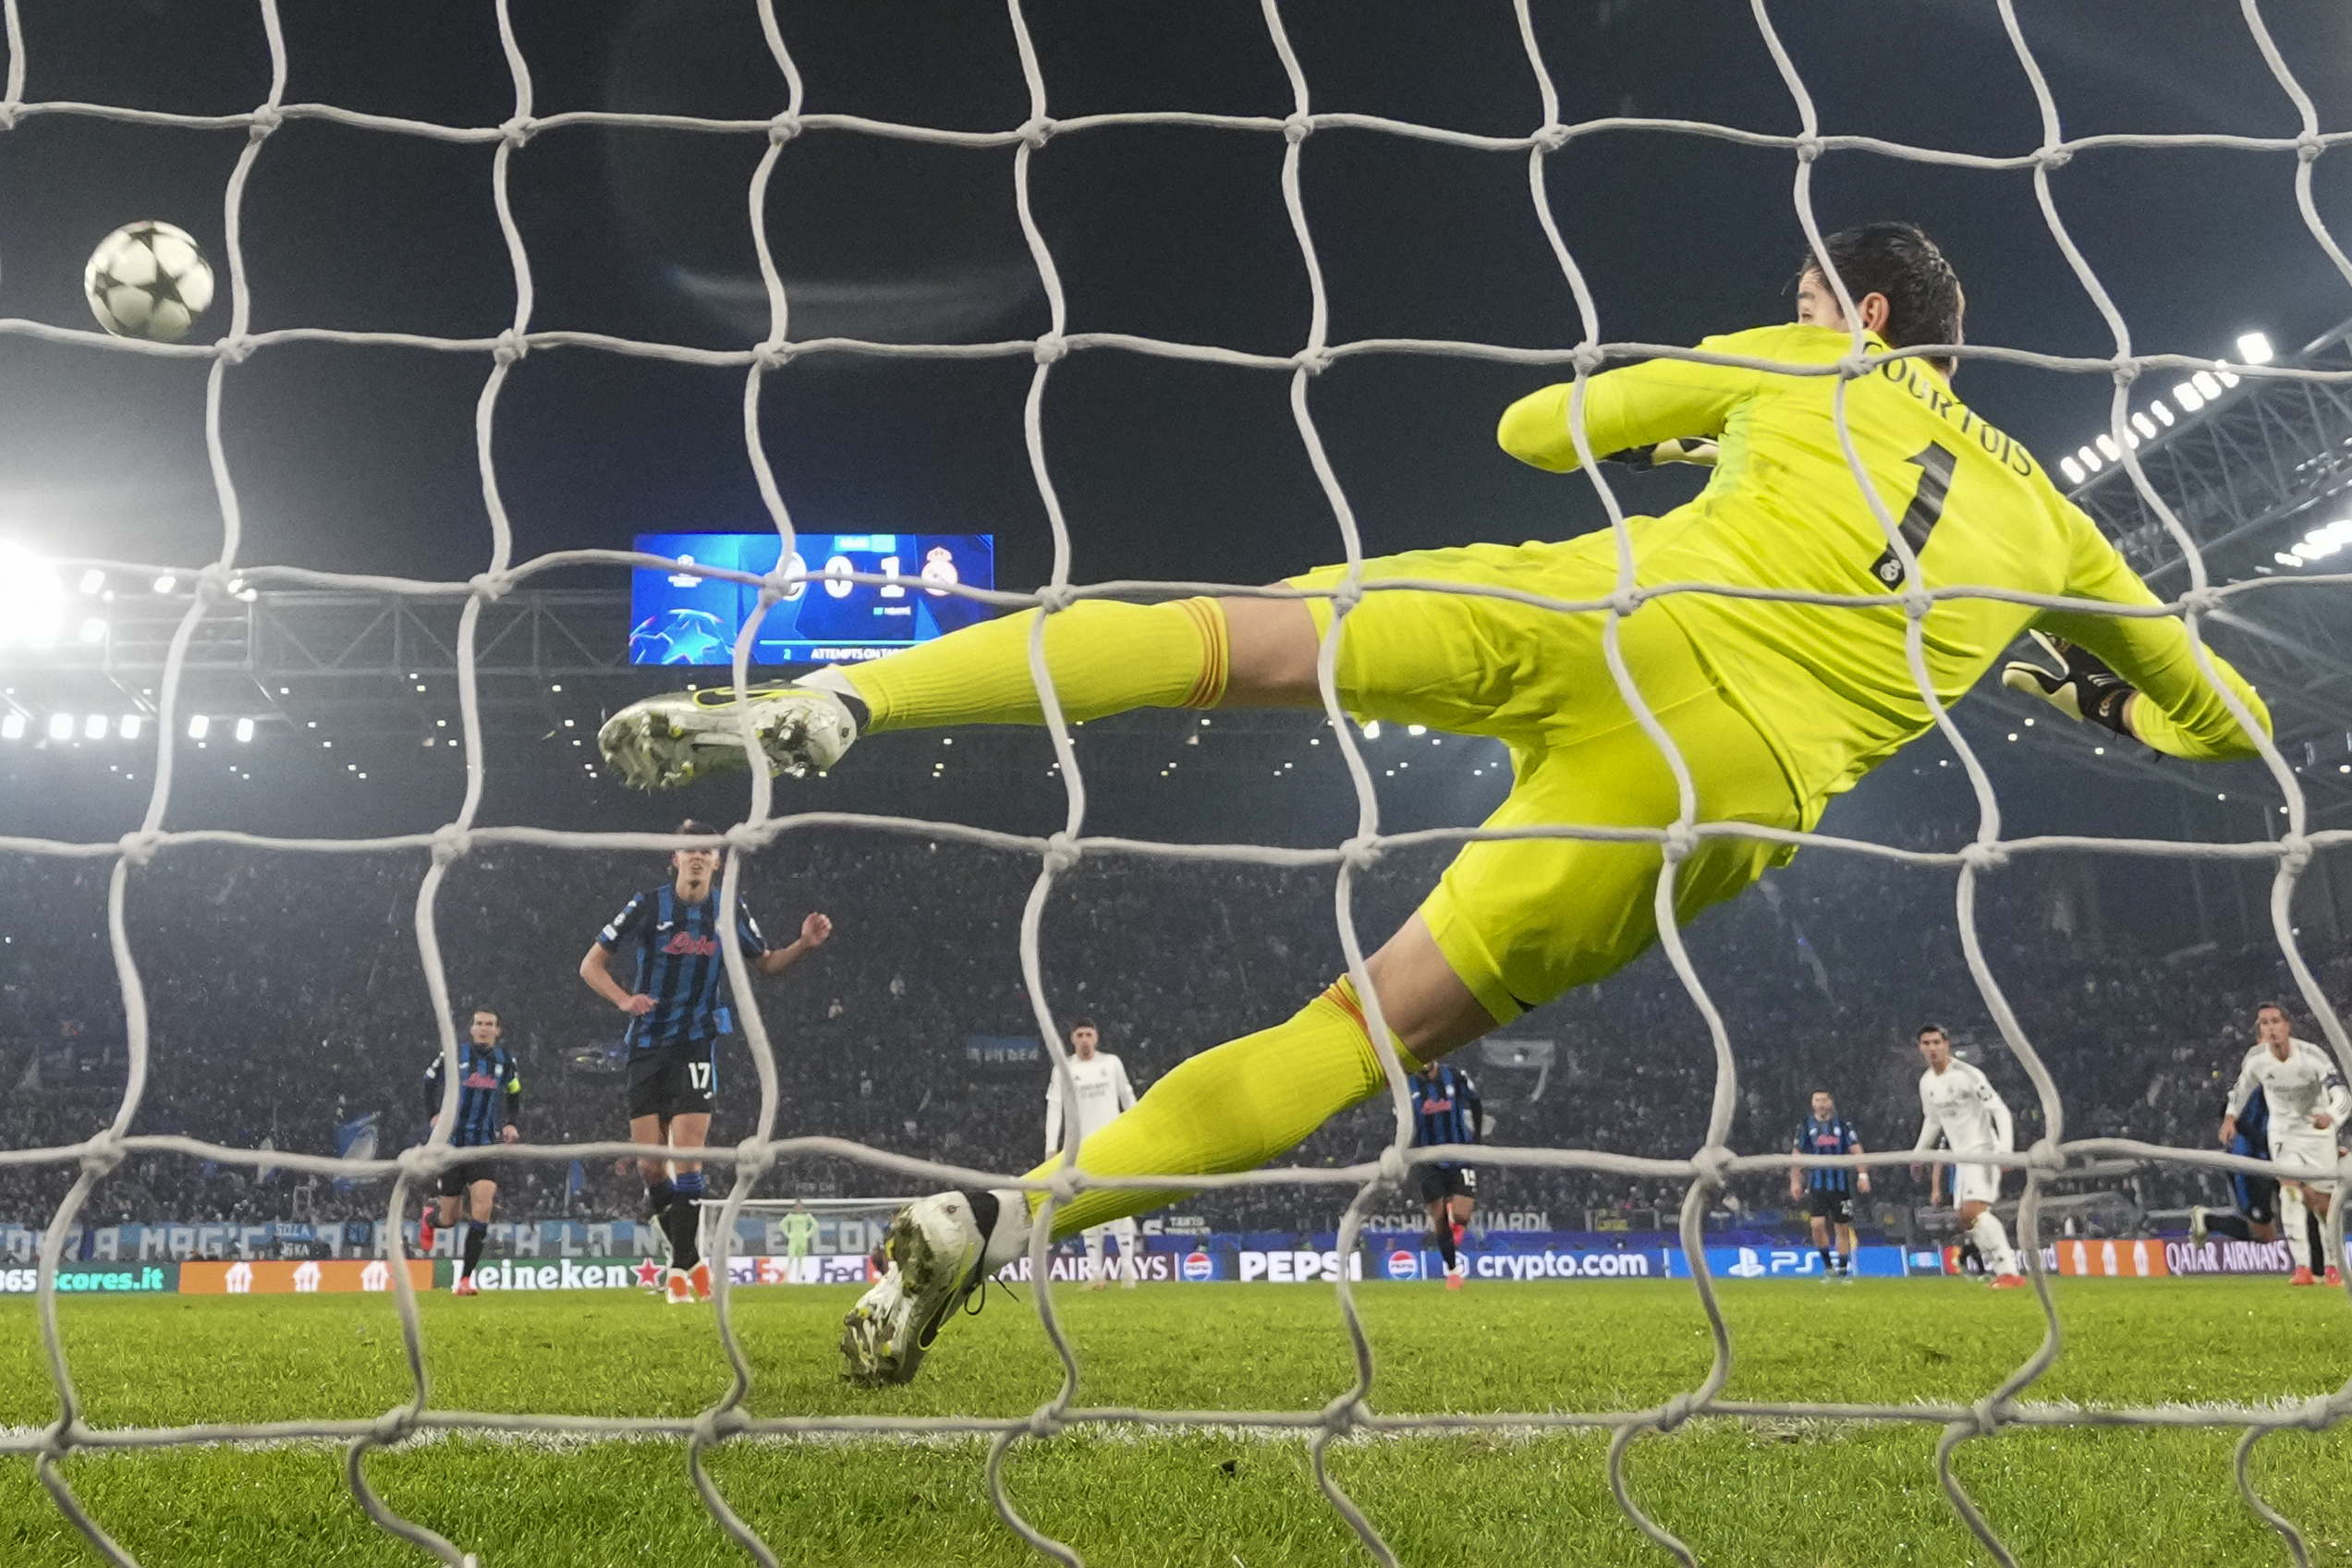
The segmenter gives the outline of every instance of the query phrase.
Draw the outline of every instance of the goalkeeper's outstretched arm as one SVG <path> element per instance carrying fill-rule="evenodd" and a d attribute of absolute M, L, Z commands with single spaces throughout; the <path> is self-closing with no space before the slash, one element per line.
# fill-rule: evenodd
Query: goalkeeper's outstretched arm
<path fill-rule="evenodd" d="M 1676 462 L 1712 465 L 1715 440 L 1732 408 L 1755 390 L 1762 373 L 1743 368 L 1670 359 L 1657 359 L 1593 375 L 1586 380 L 1581 413 L 1589 446 L 1595 456 L 1628 461 L 1641 468 Z M 1571 472 L 1580 465 L 1567 418 L 1576 383 L 1563 382 L 1518 399 L 1505 411 L 1497 430 L 1498 444 L 1524 463 L 1554 472 Z"/>
<path fill-rule="evenodd" d="M 2095 723 L 2173 757 L 2192 760 L 2235 760 L 2258 756 L 2256 744 L 2197 662 L 2185 626 L 2177 617 L 2118 617 L 2090 612 L 2051 610 L 2036 616 L 2034 637 L 2057 670 L 2020 660 L 2004 667 L 2004 685 L 2041 698 L 2080 722 Z M 2122 605 L 2152 606 L 2161 603 L 2080 510 L 2065 501 L 2073 552 L 2066 594 Z M 2267 708 L 2255 689 L 2225 660 L 2207 647 L 2216 673 L 2267 735 L 2272 728 Z"/>

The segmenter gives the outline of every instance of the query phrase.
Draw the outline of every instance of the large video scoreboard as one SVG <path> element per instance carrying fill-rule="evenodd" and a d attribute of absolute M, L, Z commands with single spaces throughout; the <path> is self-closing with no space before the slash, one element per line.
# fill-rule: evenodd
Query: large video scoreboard
<path fill-rule="evenodd" d="M 757 665 L 849 662 L 872 659 L 990 616 L 993 608 L 945 590 L 948 584 L 993 589 L 993 535 L 798 534 L 787 570 L 812 575 L 770 609 L 756 631 L 749 660 Z M 639 567 L 633 574 L 629 661 L 636 664 L 728 665 L 737 637 L 759 602 L 759 588 L 674 569 Z M 635 549 L 678 562 L 764 575 L 776 568 L 781 553 L 779 536 L 770 533 L 660 533 L 637 535 Z M 895 575 L 916 580 L 900 585 L 851 581 L 852 572 Z"/>

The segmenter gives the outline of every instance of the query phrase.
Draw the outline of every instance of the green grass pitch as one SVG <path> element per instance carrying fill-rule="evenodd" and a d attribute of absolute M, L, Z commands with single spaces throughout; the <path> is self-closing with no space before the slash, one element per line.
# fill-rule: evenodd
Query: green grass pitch
<path fill-rule="evenodd" d="M 1712 1565 L 1989 1564 L 1944 1500 L 1933 1474 L 1934 1427 L 1709 1420 L 1635 1444 L 1627 1466 L 1636 1497 Z M 1359 1296 L 1381 1361 L 1372 1403 L 1385 1412 L 1633 1409 L 1696 1384 L 1711 1343 L 1689 1285 L 1664 1282 L 1560 1282 L 1444 1292 L 1429 1285 L 1366 1283 Z M 373 1416 L 406 1397 L 405 1360 L 388 1297 L 70 1298 L 60 1308 L 89 1421 L 95 1425 Z M 1097 1563 L 1243 1568 L 1371 1561 L 1313 1487 L 1303 1439 L 1242 1431 L 1103 1428 L 1019 1444 L 1007 1464 L 1008 1489 L 1029 1518 Z M 419 1442 L 369 1460 L 370 1477 L 392 1505 L 495 1564 L 735 1564 L 748 1560 L 701 1510 L 676 1440 L 551 1442 L 458 1436 Z M 2016 1431 L 1963 1445 L 1957 1471 L 2024 1564 L 2283 1564 L 2283 1544 L 2236 1500 L 2228 1469 L 2235 1431 Z M 2259 1404 L 2329 1392 L 2352 1375 L 2352 1317 L 2340 1295 L 2267 1280 L 2056 1281 L 2067 1354 L 2028 1398 L 2088 1404 Z M 1956 1282 L 1728 1282 L 1723 1292 L 1737 1354 L 1729 1396 L 1773 1400 L 1964 1401 L 1988 1392 L 2039 1343 L 2035 1300 Z M 1602 1436 L 1371 1438 L 1335 1449 L 1333 1468 L 1408 1565 L 1672 1562 L 1624 1521 L 1606 1492 Z M 422 1307 L 436 1406 L 494 1411 L 690 1415 L 725 1389 L 727 1372 L 707 1309 L 675 1309 L 634 1294 L 426 1299 Z M 1057 1298 L 1082 1364 L 1081 1403 L 1243 1410 L 1318 1408 L 1348 1385 L 1352 1364 L 1332 1293 L 1313 1286 L 1170 1285 Z M 709 1465 L 724 1494 L 787 1562 L 835 1565 L 1024 1564 L 1042 1561 L 999 1523 L 986 1497 L 979 1440 L 729 1444 Z M 63 1469 L 102 1525 L 150 1565 L 413 1563 L 423 1555 L 372 1527 L 342 1484 L 339 1449 L 297 1444 L 77 1455 Z M 913 1386 L 861 1392 L 839 1382 L 835 1341 L 848 1290 L 738 1290 L 736 1318 L 756 1370 L 755 1413 L 1024 1414 L 1053 1394 L 1060 1369 L 1030 1308 L 998 1295 L 982 1315 L 953 1323 Z M 2352 1428 L 2277 1433 L 2256 1450 L 2255 1479 L 2327 1563 L 2352 1564 Z M 0 1460 L 0 1564 L 100 1562 L 52 1505 L 27 1457 Z M 56 1415 L 30 1301 L 0 1302 L 0 1428 L 38 1428 Z"/>

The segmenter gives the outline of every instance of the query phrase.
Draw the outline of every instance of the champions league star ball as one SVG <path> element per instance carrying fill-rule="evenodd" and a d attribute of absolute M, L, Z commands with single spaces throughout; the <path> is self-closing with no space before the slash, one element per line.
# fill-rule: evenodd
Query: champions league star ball
<path fill-rule="evenodd" d="M 85 266 L 85 290 L 97 321 L 110 334 L 172 343 L 183 337 L 213 298 L 213 273 L 193 237 L 177 226 L 157 220 L 127 225 L 104 237 Z"/>

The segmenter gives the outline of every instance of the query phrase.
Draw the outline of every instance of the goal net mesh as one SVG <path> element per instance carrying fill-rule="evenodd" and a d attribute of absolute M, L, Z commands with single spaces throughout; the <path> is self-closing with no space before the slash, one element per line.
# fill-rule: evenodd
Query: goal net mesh
<path fill-rule="evenodd" d="M 2352 133 L 2328 133 L 2251 0 L 2242 20 L 2301 128 L 2295 136 L 2126 134 L 2071 139 L 2010 0 L 1997 0 L 2001 24 L 2041 116 L 2039 144 L 1989 156 L 1826 131 L 1764 0 L 1751 13 L 1801 125 L 1795 136 L 1686 119 L 1618 117 L 1567 123 L 1526 0 L 1514 0 L 1522 56 L 1495 66 L 1531 77 L 1542 115 L 1517 136 L 1486 136 L 1380 115 L 1319 113 L 1277 0 L 1262 0 L 1265 44 L 1289 82 L 1289 114 L 1115 113 L 1060 119 L 1020 0 L 1007 5 L 1030 107 L 1022 123 L 980 132 L 805 111 L 802 77 L 773 0 L 752 0 L 774 69 L 774 115 L 748 121 L 593 111 L 534 116 L 531 67 L 501 0 L 497 23 L 513 87 L 513 114 L 500 125 L 443 125 L 285 99 L 290 59 L 274 0 L 260 0 L 271 89 L 250 113 L 213 117 L 25 97 L 29 45 L 16 0 L 6 0 L 7 70 L 0 128 L 64 115 L 203 132 L 249 131 L 225 188 L 228 326 L 217 342 L 161 346 L 9 318 L 0 331 L 100 352 L 209 359 L 204 436 L 223 525 L 211 563 L 91 564 L 191 576 L 201 587 L 166 655 L 151 796 L 140 829 L 113 843 L 0 839 L 9 853 L 111 860 L 108 926 L 128 1029 L 128 1085 L 110 1127 L 75 1145 L 0 1151 L 6 1164 L 79 1168 L 41 1244 L 36 1311 L 62 1415 L 45 1430 L 0 1436 L 0 1452 L 30 1453 L 58 1509 L 114 1562 L 134 1561 L 91 1517 L 59 1468 L 74 1452 L 306 1439 L 345 1442 L 348 1487 L 379 1526 L 456 1565 L 460 1549 L 385 1505 L 361 1467 L 370 1452 L 433 1430 L 682 1438 L 692 1478 L 715 1521 L 762 1562 L 777 1556 L 730 1507 L 703 1467 L 711 1448 L 745 1435 L 977 1434 L 991 1440 L 985 1486 L 1003 1520 L 1046 1555 L 1075 1565 L 1079 1553 L 1031 1525 L 1005 1491 L 1003 1460 L 1014 1445 L 1087 1427 L 1250 1428 L 1307 1433 L 1321 1490 L 1379 1562 L 1396 1557 L 1326 1465 L 1330 1444 L 1351 1433 L 1607 1430 L 1607 1481 L 1632 1525 L 1687 1563 L 1692 1551 L 1644 1511 L 1625 1477 L 1628 1446 L 1704 1416 L 1810 1416 L 1941 1428 L 1936 1467 L 1951 1506 L 1999 1562 L 2012 1555 L 1953 1472 L 1957 1444 L 2019 1426 L 2201 1426 L 2242 1428 L 2236 1471 L 2243 1499 L 2304 1562 L 2303 1539 L 2248 1480 L 2247 1453 L 2269 1431 L 2330 1426 L 2352 1410 L 2352 1391 L 2277 1409 L 2080 1407 L 2020 1402 L 2064 1341 L 2041 1260 L 2040 1192 L 2071 1157 L 2154 1159 L 2227 1172 L 2251 1163 L 2223 1153 L 2109 1138 L 2068 1141 L 2059 1091 L 1985 961 L 1973 919 L 1980 878 L 2018 857 L 2067 853 L 2271 859 L 2276 868 L 2270 914 L 2286 962 L 2338 1061 L 2352 1070 L 2352 1044 L 2297 945 L 2288 902 L 2313 853 L 2352 834 L 2310 831 L 2295 772 L 2214 675 L 2199 627 L 2230 600 L 2285 586 L 2277 578 L 2213 586 L 2192 539 L 2133 456 L 2126 394 L 2150 370 L 2220 371 L 2215 360 L 2136 351 L 2127 322 L 2069 233 L 2049 175 L 2090 147 L 2222 149 L 2292 161 L 2302 220 L 2348 284 L 2352 266 L 2313 205 L 2313 163 Z M 1710 1029 L 1717 1077 L 1704 1144 L 1673 1158 L 1641 1159 L 1581 1149 L 1482 1147 L 1481 1163 L 1686 1181 L 1680 1238 L 1712 1337 L 1712 1364 L 1699 1384 L 1649 1409 L 1441 1415 L 1374 1410 L 1376 1361 L 1343 1270 L 1333 1283 L 1354 1350 L 1353 1386 L 1316 1412 L 1091 1408 L 1077 1403 L 1076 1353 L 1056 1316 L 1040 1225 L 1033 1258 L 1038 1320 L 1068 1372 L 1057 1395 L 1021 1418 L 754 1416 L 722 1258 L 715 1320 L 736 1374 L 725 1395 L 692 1418 L 554 1416 L 444 1409 L 432 1404 L 415 1293 L 406 1270 L 390 1270 L 414 1395 L 376 1417 L 152 1428 L 87 1424 L 57 1317 L 56 1277 L 67 1238 L 96 1182 L 135 1152 L 390 1181 L 391 1233 L 435 1175 L 456 1161 L 443 1116 L 431 1142 L 389 1159 L 336 1160 L 130 1133 L 149 1069 L 150 1017 L 124 916 L 127 884 L 153 857 L 198 839 L 280 853 L 429 853 L 414 925 L 454 1093 L 457 1046 L 434 905 L 449 866 L 494 842 L 577 851 L 663 850 L 703 840 L 475 825 L 485 776 L 474 634 L 484 605 L 551 569 L 677 565 L 625 552 L 573 549 L 517 562 L 494 456 L 502 385 L 527 352 L 626 356 L 741 371 L 747 456 L 789 563 L 795 529 L 759 432 L 762 388 L 809 355 L 1032 359 L 1023 439 L 1054 548 L 1052 578 L 1032 593 L 956 590 L 995 606 L 1062 610 L 1081 598 L 1285 591 L 1195 582 L 1079 583 L 1041 418 L 1058 365 L 1070 354 L 1160 356 L 1286 377 L 1296 431 L 1351 568 L 1364 560 L 1350 499 L 1317 431 L 1317 375 L 1350 356 L 1444 356 L 1559 369 L 1583 380 L 1613 360 L 1656 357 L 1749 365 L 1676 346 L 1607 341 L 1596 300 L 1554 217 L 1546 168 L 1578 140 L 1602 134 L 1718 140 L 1786 154 L 1798 222 L 1818 248 L 1811 176 L 1825 152 L 1975 170 L 2029 172 L 2047 230 L 2114 336 L 2104 359 L 1943 345 L 1871 353 L 1861 337 L 1836 365 L 1756 368 L 1849 381 L 1895 358 L 1955 355 L 2113 379 L 2110 431 L 2138 492 L 2185 556 L 2190 586 L 2151 614 L 2181 617 L 2205 673 L 2257 744 L 2285 807 L 2285 831 L 2273 842 L 2225 844 L 2069 836 L 2005 838 L 1992 781 L 1927 681 L 1921 621 L 1937 602 L 1980 595 L 2060 608 L 2068 601 L 1969 585 L 1924 588 L 1914 553 L 1845 440 L 1848 460 L 1901 567 L 1911 668 L 1926 707 L 1971 782 L 1981 814 L 1974 841 L 1952 854 L 1696 819 L 1691 777 L 1618 652 L 1618 622 L 1650 599 L 1704 586 L 1636 587 L 1625 517 L 1574 417 L 1578 453 L 1615 538 L 1620 586 L 1608 599 L 1573 602 L 1433 581 L 1388 587 L 1501 594 L 1566 614 L 1603 614 L 1612 677 L 1678 780 L 1681 819 L 1656 833 L 1559 825 L 1542 835 L 1654 841 L 1664 855 L 1655 906 L 1663 951 Z M 1730 1038 L 1672 918 L 1672 872 L 1705 837 L 1737 833 L 1950 873 L 1968 969 L 2038 1097 L 2045 1136 L 1991 1163 L 2025 1172 L 2019 1238 L 2047 1327 L 2040 1346 L 1996 1388 L 1973 1404 L 1762 1403 L 1723 1398 L 1735 1351 L 1700 1234 L 1706 1198 L 1735 1173 L 1785 1170 L 1786 1152 L 1737 1153 L 1728 1142 L 1738 1088 Z M 374 839 L 302 839 L 169 830 L 182 669 L 198 623 L 238 577 L 250 586 L 341 586 L 464 603 L 458 648 L 467 791 L 456 817 L 433 833 Z M 473 354 L 485 365 L 474 427 L 492 548 L 475 575 L 449 581 L 349 577 L 241 559 L 238 454 L 220 431 L 224 392 L 249 359 L 295 342 Z M 1117 333 L 1070 333 L 1055 257 L 1031 210 L 1031 168 L 1057 139 L 1146 124 L 1280 139 L 1280 189 L 1312 301 L 1297 351 L 1276 356 Z M 492 147 L 491 192 L 514 272 L 512 323 L 494 337 L 467 339 L 301 328 L 256 333 L 240 224 L 250 177 L 279 128 L 302 118 L 378 135 Z M 792 302 L 760 222 L 772 176 L 798 137 L 812 132 L 1013 151 L 1011 200 L 1051 315 L 1034 339 L 933 346 L 792 337 Z M 708 134 L 765 142 L 746 194 L 770 322 L 763 338 L 725 352 L 533 326 L 530 257 L 509 201 L 510 170 L 542 133 L 579 126 Z M 1335 342 L 1300 171 L 1316 133 L 1334 126 L 1523 162 L 1529 205 L 1580 315 L 1578 342 L 1548 350 L 1404 337 Z M 1359 802 L 1357 833 L 1322 852 L 1089 838 L 1085 778 L 1034 638 L 1030 659 L 1068 804 L 1063 831 L 1030 839 L 947 823 L 842 813 L 777 815 L 771 780 L 754 774 L 741 819 L 727 829 L 723 897 L 733 903 L 747 857 L 810 826 L 859 825 L 1029 853 L 1040 867 L 1020 932 L 1020 966 L 1056 1072 L 1068 1061 L 1040 971 L 1041 919 L 1055 881 L 1089 856 L 1327 866 L 1334 874 L 1336 930 L 1386 1065 L 1396 1114 L 1395 1140 L 1372 1162 L 1183 1179 L 1198 1188 L 1291 1185 L 1347 1196 L 1338 1246 L 1352 1251 L 1372 1204 L 1440 1151 L 1412 1149 L 1407 1083 L 1386 1040 L 1351 916 L 1351 889 L 1385 846 L 1371 777 L 1333 690 L 1335 645 L 1362 590 L 1353 574 L 1337 588 L 1320 672 L 1325 707 Z M 1020 1177 L 923 1161 L 828 1137 L 775 1138 L 779 1072 L 732 920 L 719 925 L 761 1089 L 755 1132 L 705 1156 L 736 1174 L 713 1239 L 730 1248 L 741 1204 L 778 1159 L 815 1155 L 863 1162 L 902 1185 L 1018 1185 Z M 504 1158 L 546 1162 L 628 1153 L 618 1142 L 509 1147 Z M 1067 1164 L 1044 1185 L 1057 1202 L 1094 1185 L 1166 1187 L 1169 1177 L 1099 1182 Z M 691 568 L 758 586 L 763 613 L 798 580 Z M 1777 596 L 1868 612 L 1884 596 Z M 744 685 L 756 617 L 734 644 L 734 678 Z M 2322 371 L 2235 366 L 2237 374 L 2321 378 Z M 1412 835 L 1424 844 L 1481 837 L 1462 828 Z M 1846 1157 L 1847 1165 L 1904 1163 L 1907 1154 Z"/>

